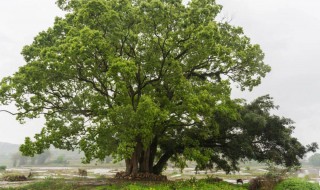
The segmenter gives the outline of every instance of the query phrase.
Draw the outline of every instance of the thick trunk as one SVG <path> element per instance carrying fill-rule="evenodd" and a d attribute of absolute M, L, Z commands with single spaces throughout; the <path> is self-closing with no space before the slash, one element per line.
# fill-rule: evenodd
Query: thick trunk
<path fill-rule="evenodd" d="M 165 154 L 165 156 L 161 158 L 160 159 L 156 166 L 154 166 L 154 163 L 157 150 L 157 145 L 158 141 L 156 137 L 155 137 L 152 142 L 148 148 L 144 148 L 142 143 L 141 142 L 137 142 L 135 149 L 131 156 L 132 157 L 125 160 L 126 166 L 126 171 L 127 175 L 134 175 L 138 173 L 149 173 L 160 174 L 169 158 L 173 155 L 171 154 Z"/>
<path fill-rule="evenodd" d="M 153 168 L 154 162 L 156 155 L 158 142 L 158 138 L 156 137 L 155 137 L 152 142 L 150 146 L 150 150 L 149 163 L 149 167 L 150 173 L 153 173 Z"/>
<path fill-rule="evenodd" d="M 146 150 L 142 151 L 139 163 L 140 169 L 139 167 L 139 172 L 144 173 L 150 173 L 149 163 L 150 159 L 149 161 L 150 155 L 150 148 L 149 146 Z"/>
<path fill-rule="evenodd" d="M 163 170 L 163 169 L 166 165 L 169 159 L 172 157 L 173 153 L 174 152 L 167 152 L 163 154 L 155 166 L 153 166 L 153 173 L 156 174 L 161 174 Z"/>
<path fill-rule="evenodd" d="M 139 162 L 142 150 L 143 150 L 142 143 L 138 142 L 133 153 L 132 154 L 131 158 L 129 158 L 125 160 L 126 164 L 126 172 L 128 175 L 133 174 L 137 174 L 139 170 Z"/>

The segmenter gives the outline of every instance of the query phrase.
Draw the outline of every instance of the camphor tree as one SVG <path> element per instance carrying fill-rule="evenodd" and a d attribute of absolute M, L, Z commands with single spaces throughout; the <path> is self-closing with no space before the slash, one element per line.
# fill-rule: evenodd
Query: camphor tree
<path fill-rule="evenodd" d="M 70 150 L 79 149 L 85 153 L 85 163 L 95 159 L 103 160 L 110 155 L 119 160 L 125 160 L 127 174 L 133 175 L 139 172 L 160 174 L 170 159 L 183 167 L 187 159 L 195 161 L 201 166 L 210 164 L 228 171 L 237 169 L 238 160 L 247 158 L 261 161 L 270 159 L 282 164 L 290 165 L 298 163 L 297 158 L 302 156 L 308 151 L 314 149 L 315 145 L 304 147 L 295 139 L 291 137 L 292 128 L 288 127 L 289 121 L 269 114 L 271 99 L 261 98 L 261 104 L 255 103 L 249 105 L 230 98 L 230 84 L 235 83 L 242 89 L 251 89 L 259 84 L 261 79 L 270 71 L 270 67 L 262 62 L 264 55 L 258 45 L 251 44 L 249 38 L 244 35 L 242 29 L 225 22 L 218 22 L 216 17 L 222 8 L 212 0 L 192 0 L 186 5 L 179 0 L 60 0 L 56 2 L 67 13 L 64 18 L 56 18 L 54 26 L 38 34 L 31 45 L 25 46 L 22 52 L 27 64 L 23 66 L 12 76 L 2 79 L 0 86 L 0 103 L 4 105 L 15 103 L 17 110 L 17 120 L 22 122 L 27 118 L 36 118 L 43 114 L 46 122 L 41 132 L 32 139 L 27 137 L 20 149 L 26 156 L 41 153 L 52 145 L 57 148 Z"/>

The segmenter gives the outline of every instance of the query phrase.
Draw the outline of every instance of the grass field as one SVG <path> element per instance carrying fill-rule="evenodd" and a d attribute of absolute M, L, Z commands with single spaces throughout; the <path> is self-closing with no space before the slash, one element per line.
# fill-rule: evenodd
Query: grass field
<path fill-rule="evenodd" d="M 14 189 L 21 190 L 54 190 L 52 189 L 71 190 L 77 189 L 84 190 L 114 190 L 118 189 L 123 190 L 189 190 L 199 189 L 218 190 L 242 190 L 247 189 L 252 190 L 248 187 L 253 184 L 251 180 L 258 176 L 267 176 L 267 173 L 270 173 L 266 167 L 262 165 L 252 166 L 242 166 L 240 172 L 230 174 L 226 174 L 221 171 L 202 171 L 196 175 L 194 169 L 186 167 L 182 174 L 179 169 L 170 167 L 163 173 L 168 177 L 169 181 L 163 182 L 154 182 L 132 181 L 118 180 L 112 177 L 124 168 L 94 166 L 68 167 L 31 167 L 11 168 L 0 171 L 0 186 L 0 190 L 10 190 Z M 264 184 L 269 186 L 265 188 L 254 189 L 261 190 L 271 190 L 277 188 L 276 190 L 320 190 L 318 183 L 310 183 L 311 180 L 316 181 L 319 179 L 315 174 L 310 173 L 311 170 L 309 169 L 308 175 L 303 176 L 303 179 L 297 179 L 298 175 L 297 171 L 279 177 L 287 180 L 277 184 L 273 183 L 271 188 L 270 184 Z M 18 182 L 13 182 L 1 181 L 6 175 L 21 175 L 28 176 L 29 172 L 32 172 L 33 176 L 26 181 Z M 78 174 L 78 168 L 88 169 L 88 177 L 80 177 Z M 246 183 L 243 185 L 238 185 L 234 184 L 239 177 Z M 223 182 L 217 182 L 213 180 L 219 178 L 225 181 Z M 272 174 L 276 174 L 275 170 Z M 251 184 L 247 183 L 251 181 Z"/>
<path fill-rule="evenodd" d="M 238 185 L 232 184 L 225 182 L 211 182 L 205 179 L 198 180 L 192 179 L 184 181 L 151 182 L 133 181 L 127 181 L 111 179 L 98 180 L 98 181 L 75 179 L 71 180 L 59 179 L 44 179 L 46 180 L 39 181 L 29 184 L 23 186 L 17 187 L 0 188 L 0 190 L 77 190 L 143 190 L 251 190 L 250 184 Z M 294 178 L 289 178 L 277 184 L 276 187 L 271 189 L 267 187 L 253 188 L 256 190 L 320 190 L 320 186 L 316 183 L 310 183 L 303 179 Z"/>
<path fill-rule="evenodd" d="M 27 185 L 16 187 L 0 188 L 2 190 L 55 190 L 71 190 L 75 189 L 84 190 L 142 190 L 173 190 L 177 189 L 186 190 L 193 190 L 197 189 L 202 190 L 246 190 L 248 186 L 244 185 L 236 185 L 230 184 L 226 182 L 212 183 L 207 182 L 204 180 L 191 180 L 176 182 L 171 181 L 167 182 L 132 182 L 122 181 L 106 180 L 104 185 L 100 182 L 96 181 L 95 183 L 85 183 L 85 181 L 56 179 L 48 179 L 37 182 Z"/>

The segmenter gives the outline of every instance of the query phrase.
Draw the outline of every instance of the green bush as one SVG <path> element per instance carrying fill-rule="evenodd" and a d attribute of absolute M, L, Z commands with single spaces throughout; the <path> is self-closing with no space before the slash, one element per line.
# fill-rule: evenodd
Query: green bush
<path fill-rule="evenodd" d="M 0 165 L 0 171 L 2 171 L 6 170 L 7 167 L 2 165 L 1 167 Z"/>
<path fill-rule="evenodd" d="M 315 183 L 311 183 L 303 179 L 297 178 L 292 178 L 285 180 L 281 182 L 276 186 L 275 190 L 320 190 L 320 188 L 319 184 Z"/>

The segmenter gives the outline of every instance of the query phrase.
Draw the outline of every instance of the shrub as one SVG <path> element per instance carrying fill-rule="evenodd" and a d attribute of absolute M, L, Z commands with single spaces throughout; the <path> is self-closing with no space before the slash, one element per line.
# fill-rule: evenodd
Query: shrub
<path fill-rule="evenodd" d="M 2 177 L 4 179 L 2 180 L 8 181 L 12 181 L 10 182 L 15 181 L 26 181 L 27 179 L 27 177 L 23 175 L 15 174 L 8 174 L 10 175 L 6 175 Z"/>
<path fill-rule="evenodd" d="M 250 180 L 249 184 L 250 184 L 248 189 L 251 190 L 267 190 L 274 189 L 274 188 L 277 184 L 283 180 L 281 177 L 275 177 L 266 176 L 262 177 L 258 177 Z"/>
<path fill-rule="evenodd" d="M 2 165 L 1 167 L 0 165 L 0 171 L 2 171 L 6 170 L 7 167 Z"/>
<path fill-rule="evenodd" d="M 276 185 L 282 181 L 288 176 L 288 172 L 290 171 L 290 168 L 284 168 L 278 167 L 273 163 L 267 163 L 268 167 L 267 169 L 268 171 L 264 176 L 258 177 L 250 180 L 249 184 L 249 190 L 267 190 L 274 189 Z"/>
<path fill-rule="evenodd" d="M 211 183 L 215 183 L 223 181 L 223 179 L 216 177 L 210 176 L 206 176 L 208 177 L 204 179 L 205 182 L 210 184 Z"/>
<path fill-rule="evenodd" d="M 320 190 L 320 188 L 319 184 L 313 183 L 311 183 L 303 179 L 297 178 L 292 178 L 285 180 L 281 182 L 276 186 L 275 190 Z"/>
<path fill-rule="evenodd" d="M 265 177 L 270 178 L 276 180 L 280 180 L 288 176 L 288 172 L 292 169 L 290 168 L 286 168 L 280 167 L 276 165 L 273 163 L 267 163 L 268 167 L 267 168 L 268 172 L 265 175 Z"/>

